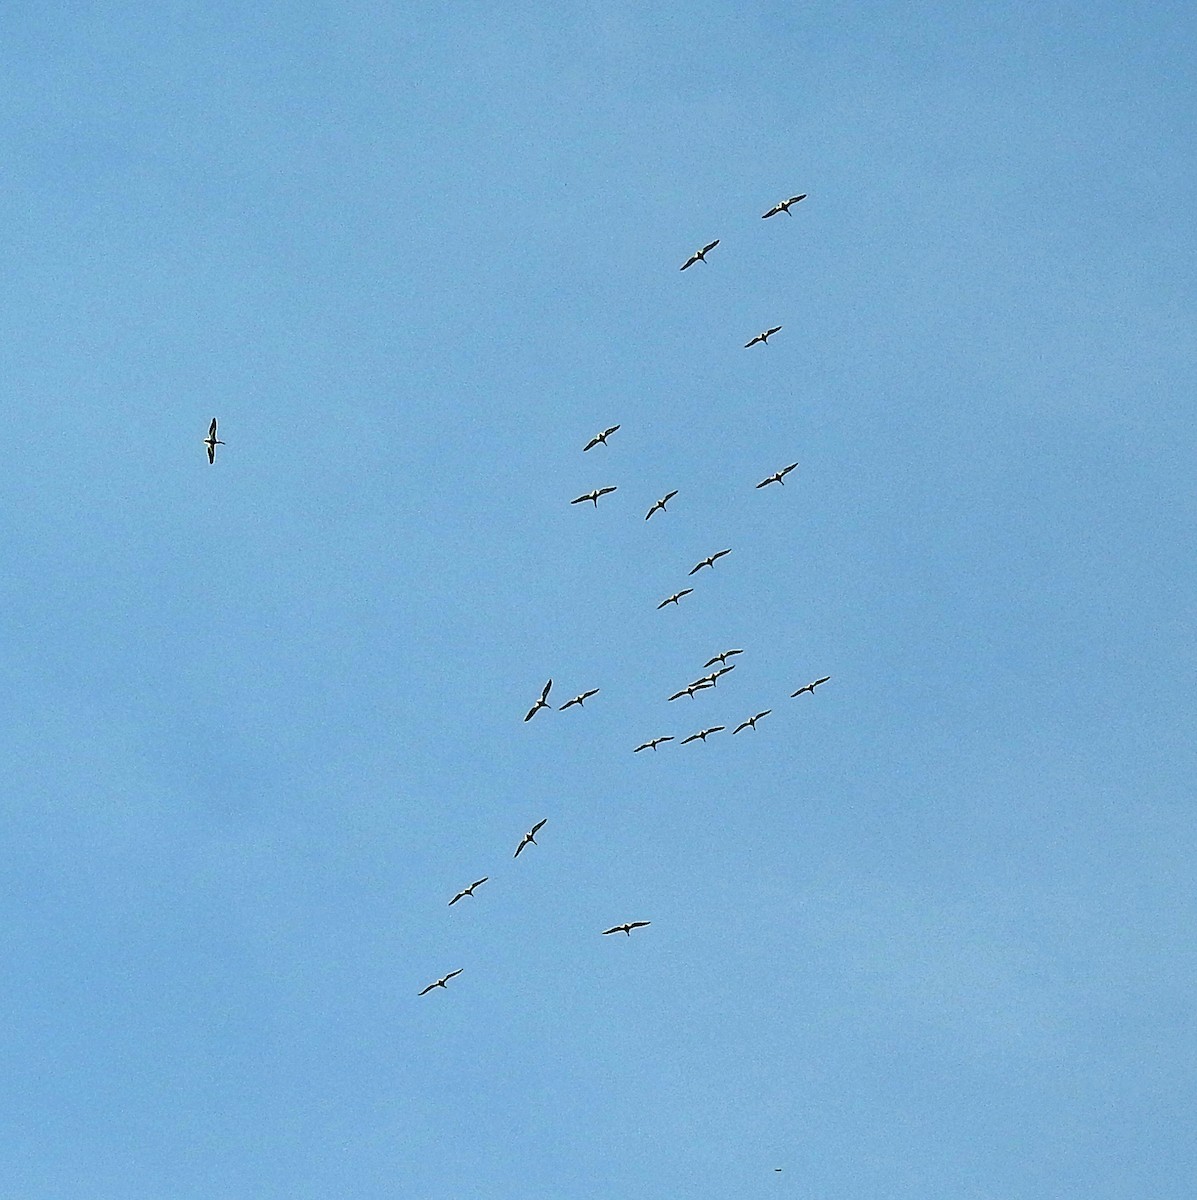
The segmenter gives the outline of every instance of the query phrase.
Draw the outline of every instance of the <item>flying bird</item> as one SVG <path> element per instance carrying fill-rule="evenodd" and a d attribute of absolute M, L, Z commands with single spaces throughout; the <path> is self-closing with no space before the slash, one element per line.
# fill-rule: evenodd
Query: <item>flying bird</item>
<path fill-rule="evenodd" d="M 529 721 L 543 708 L 548 708 L 552 707 L 547 703 L 547 697 L 552 685 L 551 677 L 545 685 L 539 699 L 528 712 L 524 719 L 525 722 Z"/>
<path fill-rule="evenodd" d="M 717 726 L 706 729 L 700 731 L 683 740 L 681 744 L 683 745 L 696 740 L 701 740 L 705 742 L 707 736 L 715 732 L 722 731 L 725 727 L 721 726 Z"/>
<path fill-rule="evenodd" d="M 708 675 L 700 678 L 692 686 L 707 686 L 712 687 L 717 686 L 717 679 L 723 675 L 735 669 L 735 663 L 727 666 L 722 667 Z"/>
<path fill-rule="evenodd" d="M 731 553 L 731 548 L 716 553 L 701 561 L 694 567 L 690 570 L 689 575 L 693 575 L 705 567 L 712 567 L 717 560 Z"/>
<path fill-rule="evenodd" d="M 797 468 L 798 464 L 794 463 L 789 465 L 754 486 L 759 489 L 775 482 L 784 486 L 784 477 Z"/>
<path fill-rule="evenodd" d="M 673 736 L 655 738 L 635 748 L 634 753 L 637 753 L 646 749 L 650 749 L 655 752 L 658 745 L 675 739 Z"/>
<path fill-rule="evenodd" d="M 828 681 L 831 677 L 823 677 L 805 685 L 792 694 L 790 698 L 794 698 L 806 692 L 810 692 L 813 695 L 815 688 Z"/>
<path fill-rule="evenodd" d="M 542 819 L 537 823 L 524 835 L 517 848 L 513 857 L 518 857 L 525 847 L 529 844 L 537 844 L 534 836 L 546 823 L 548 819 Z"/>
<path fill-rule="evenodd" d="M 436 988 L 446 988 L 447 981 L 461 974 L 463 969 L 458 969 L 437 980 L 436 982 L 430 984 L 418 993 L 420 997 Z"/>
<path fill-rule="evenodd" d="M 730 649 L 715 656 L 704 664 L 704 668 L 712 666 L 717 663 L 725 664 L 727 658 L 743 653 L 742 649 Z"/>
<path fill-rule="evenodd" d="M 583 495 L 570 501 L 571 504 L 577 504 L 586 501 L 592 501 L 597 509 L 597 501 L 599 497 L 613 492 L 618 489 L 614 486 L 610 486 L 595 490 L 590 493 Z"/>
<path fill-rule="evenodd" d="M 214 464 L 216 446 L 226 444 L 217 438 L 217 429 L 218 425 L 217 418 L 213 417 L 211 421 L 207 438 L 202 439 L 207 447 L 208 460 L 210 464 Z"/>
<path fill-rule="evenodd" d="M 479 886 L 487 881 L 489 877 L 484 877 L 474 882 L 463 890 L 459 892 L 448 902 L 450 907 L 466 896 L 472 897 L 475 889 Z"/>
<path fill-rule="evenodd" d="M 758 343 L 767 344 L 769 337 L 781 330 L 781 326 L 770 328 L 763 332 L 753 337 L 749 342 L 744 345 L 746 349 Z"/>
<path fill-rule="evenodd" d="M 559 711 L 563 711 L 568 708 L 575 705 L 584 707 L 584 700 L 598 693 L 600 689 L 596 688 L 585 691 L 569 700 L 560 707 Z"/>
<path fill-rule="evenodd" d="M 694 590 L 691 588 L 687 588 L 669 597 L 660 603 L 656 608 L 661 609 L 670 603 L 677 604 L 681 597 L 691 593 Z"/>
<path fill-rule="evenodd" d="M 714 686 L 713 681 L 704 680 L 695 681 L 682 690 L 669 697 L 669 701 L 676 700 L 683 696 L 690 696 L 692 699 L 694 694 L 697 690 L 701 690 Z"/>
<path fill-rule="evenodd" d="M 762 219 L 767 219 L 783 212 L 791 216 L 790 207 L 806 198 L 806 194 L 800 194 L 778 203 L 767 212 L 762 215 Z"/>
<path fill-rule="evenodd" d="M 632 929 L 650 926 L 651 922 L 647 921 L 638 921 L 615 926 L 601 932 L 606 935 L 623 932 L 629 937 Z"/>
<path fill-rule="evenodd" d="M 683 271 L 698 262 L 705 262 L 705 255 L 719 244 L 719 239 L 716 240 L 705 246 L 700 250 L 696 251 L 679 269 Z"/>
<path fill-rule="evenodd" d="M 756 722 L 760 719 L 769 714 L 772 710 L 765 710 L 758 713 L 754 716 L 743 722 L 731 732 L 735 734 L 746 728 L 752 728 L 755 733 Z"/>
<path fill-rule="evenodd" d="M 620 428 L 619 424 L 609 428 L 594 436 L 583 449 L 583 453 L 600 444 L 605 446 L 608 437 Z"/>
<path fill-rule="evenodd" d="M 657 511 L 667 511 L 666 506 L 668 501 L 678 494 L 677 490 L 669 492 L 662 498 L 655 502 L 646 515 L 645 520 L 647 521 Z"/>

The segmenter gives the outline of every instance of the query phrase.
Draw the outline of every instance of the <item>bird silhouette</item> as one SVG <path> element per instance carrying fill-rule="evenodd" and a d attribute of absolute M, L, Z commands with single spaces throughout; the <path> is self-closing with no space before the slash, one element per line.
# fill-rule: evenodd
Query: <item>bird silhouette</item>
<path fill-rule="evenodd" d="M 732 731 L 735 734 L 746 728 L 751 728 L 755 731 L 756 722 L 760 719 L 769 714 L 772 710 L 764 710 L 743 722 Z"/>
<path fill-rule="evenodd" d="M 608 437 L 620 428 L 619 423 L 603 431 L 592 438 L 582 450 L 585 452 L 600 444 L 605 446 Z"/>
<path fill-rule="evenodd" d="M 547 696 L 552 686 L 552 680 L 551 677 L 544 686 L 540 697 L 528 712 L 524 719 L 525 722 L 530 721 L 540 709 L 552 707 L 547 702 Z"/>
<path fill-rule="evenodd" d="M 719 244 L 719 239 L 716 240 L 703 247 L 701 250 L 697 251 L 679 268 L 683 271 L 698 262 L 705 262 L 705 255 Z"/>
<path fill-rule="evenodd" d="M 693 575 L 705 567 L 712 567 L 717 560 L 731 553 L 730 548 L 716 553 L 701 561 L 690 570 L 689 575 Z"/>
<path fill-rule="evenodd" d="M 595 490 L 587 494 L 578 497 L 570 501 L 571 504 L 577 504 L 586 501 L 592 501 L 597 509 L 597 501 L 599 497 L 613 492 L 617 490 L 617 486 L 610 486 Z"/>
<path fill-rule="evenodd" d="M 717 663 L 725 664 L 727 658 L 743 653 L 742 649 L 730 649 L 715 656 L 703 664 L 704 668 L 712 666 Z"/>
<path fill-rule="evenodd" d="M 805 685 L 790 695 L 792 699 L 806 692 L 810 693 L 813 695 L 815 688 L 828 681 L 831 677 L 823 677 Z"/>
<path fill-rule="evenodd" d="M 692 593 L 693 588 L 687 588 L 667 598 L 656 607 L 660 609 L 671 603 L 676 605 L 681 598 L 686 595 Z"/>
<path fill-rule="evenodd" d="M 532 829 L 525 834 L 518 845 L 513 857 L 517 858 L 528 844 L 537 844 L 534 836 L 546 823 L 548 819 L 542 819 L 532 827 Z"/>
<path fill-rule="evenodd" d="M 708 675 L 702 677 L 694 682 L 691 686 L 695 687 L 704 686 L 712 687 L 717 686 L 717 679 L 723 675 L 735 669 L 735 664 L 731 664 L 720 668 Z"/>
<path fill-rule="evenodd" d="M 598 693 L 600 689 L 596 688 L 586 691 L 572 698 L 560 707 L 559 711 L 563 711 L 568 708 L 575 705 L 584 707 L 584 700 Z"/>
<path fill-rule="evenodd" d="M 701 740 L 705 743 L 706 737 L 715 732 L 721 731 L 726 728 L 722 726 L 717 726 L 702 730 L 684 739 L 681 744 L 684 745 L 697 740 Z"/>
<path fill-rule="evenodd" d="M 779 202 L 767 212 L 762 215 L 762 219 L 767 219 L 783 212 L 787 215 L 792 215 L 789 210 L 791 206 L 805 199 L 807 194 L 801 194 Z"/>
<path fill-rule="evenodd" d="M 678 494 L 677 490 L 667 492 L 665 496 L 654 503 L 646 515 L 645 520 L 647 521 L 656 511 L 667 511 L 666 506 L 668 501 Z"/>
<path fill-rule="evenodd" d="M 208 460 L 210 464 L 214 464 L 215 458 L 215 446 L 226 444 L 217 438 L 217 429 L 218 425 L 217 418 L 213 417 L 211 421 L 207 438 L 203 440 L 207 448 Z"/>
<path fill-rule="evenodd" d="M 661 737 L 655 738 L 635 748 L 634 753 L 637 753 L 647 749 L 651 749 L 655 752 L 658 745 L 676 739 L 672 736 Z"/>
<path fill-rule="evenodd" d="M 420 991 L 417 995 L 422 996 L 436 988 L 446 988 L 447 981 L 461 974 L 463 969 L 458 969 L 437 980 Z"/>
<path fill-rule="evenodd" d="M 797 468 L 798 464 L 794 462 L 755 485 L 756 489 L 760 489 L 773 483 L 777 483 L 784 486 L 784 477 Z"/>
<path fill-rule="evenodd" d="M 467 896 L 473 897 L 474 889 L 487 881 L 489 877 L 484 877 L 474 882 L 466 888 L 459 892 L 448 902 L 449 906 L 456 904 L 459 900 Z"/>
<path fill-rule="evenodd" d="M 601 932 L 606 935 L 623 932 L 629 937 L 632 929 L 650 926 L 651 922 L 647 921 L 638 921 L 615 926 Z"/>
<path fill-rule="evenodd" d="M 745 344 L 745 349 L 759 343 L 767 344 L 768 340 L 772 335 L 781 330 L 781 326 L 770 328 L 763 332 L 753 337 L 749 342 Z"/>
<path fill-rule="evenodd" d="M 704 679 L 696 681 L 668 698 L 670 702 L 684 696 L 688 696 L 692 698 L 696 691 L 715 686 L 712 681 Z"/>

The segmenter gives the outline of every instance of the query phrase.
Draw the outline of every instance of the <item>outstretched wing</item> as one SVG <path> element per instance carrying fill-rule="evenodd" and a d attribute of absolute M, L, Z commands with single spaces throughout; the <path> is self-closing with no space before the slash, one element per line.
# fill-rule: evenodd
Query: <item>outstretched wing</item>
<path fill-rule="evenodd" d="M 688 573 L 689 575 L 693 575 L 705 566 L 709 566 L 711 564 L 706 560 L 703 561 L 695 565 Z"/>
<path fill-rule="evenodd" d="M 783 328 L 779 326 L 777 327 L 773 327 L 767 330 L 764 336 L 767 337 L 771 336 Z"/>
<path fill-rule="evenodd" d="M 783 468 L 779 474 L 783 476 L 787 475 L 800 465 L 796 462 Z"/>
<path fill-rule="evenodd" d="M 829 681 L 830 677 L 824 677 L 815 681 L 810 685 L 812 689 L 828 681 Z"/>
<path fill-rule="evenodd" d="M 684 589 L 677 594 L 679 598 L 684 596 L 693 592 L 693 588 Z"/>
<path fill-rule="evenodd" d="M 547 818 L 541 820 L 533 826 L 530 832 L 533 836 L 547 823 Z"/>
<path fill-rule="evenodd" d="M 766 219 L 778 214 L 782 211 L 781 205 L 776 205 L 764 214 L 762 214 L 762 219 Z"/>
<path fill-rule="evenodd" d="M 211 421 L 209 429 L 209 438 L 216 440 L 218 424 L 217 418 L 213 417 Z"/>
<path fill-rule="evenodd" d="M 489 877 L 483 877 L 471 884 L 471 889 L 475 888 L 488 881 Z"/>
<path fill-rule="evenodd" d="M 631 922 L 628 927 L 630 929 L 634 929 L 649 926 L 652 922 L 646 921 Z"/>
<path fill-rule="evenodd" d="M 449 906 L 452 906 L 467 894 L 467 891 L 462 891 L 458 893 L 448 902 Z"/>
<path fill-rule="evenodd" d="M 754 486 L 758 489 L 762 488 L 776 481 L 775 477 L 771 477 L 767 478 Z"/>
<path fill-rule="evenodd" d="M 758 713 L 753 719 L 754 721 L 761 719 L 765 716 L 770 714 L 772 710 L 765 710 Z"/>
<path fill-rule="evenodd" d="M 464 969 L 458 969 L 452 972 L 451 972 L 444 977 L 444 983 L 451 979 L 461 974 Z"/>
<path fill-rule="evenodd" d="M 601 438 L 597 436 L 591 439 L 583 448 L 584 453 L 600 443 Z"/>
<path fill-rule="evenodd" d="M 215 444 L 209 443 L 207 446 L 207 455 L 210 464 L 214 464 L 215 450 Z"/>
<path fill-rule="evenodd" d="M 646 749 L 652 748 L 651 742 L 645 743 L 635 748 L 634 753 L 640 752 Z"/>
<path fill-rule="evenodd" d="M 702 248 L 701 254 L 705 255 L 707 253 L 718 245 L 720 240 L 716 238 L 716 240 Z"/>
<path fill-rule="evenodd" d="M 684 739 L 680 744 L 684 745 L 699 739 L 700 734 L 694 734 Z"/>
<path fill-rule="evenodd" d="M 750 727 L 752 721 L 744 721 L 732 731 L 733 735 L 737 733 L 746 728 Z"/>
<path fill-rule="evenodd" d="M 669 597 L 658 604 L 657 608 L 661 609 L 671 602 L 675 601 L 677 597 Z"/>
<path fill-rule="evenodd" d="M 618 424 L 605 430 L 601 436 L 605 439 L 615 432 L 620 428 L 620 424 Z"/>
<path fill-rule="evenodd" d="M 590 500 L 592 499 L 591 495 L 587 494 L 578 497 L 570 501 L 571 504 L 575 504 Z"/>
<path fill-rule="evenodd" d="M 419 992 L 417 995 L 422 996 L 438 986 L 437 982 L 429 985 Z"/>
<path fill-rule="evenodd" d="M 514 858 L 518 858 L 522 851 L 529 842 L 530 840 L 526 834 L 521 840 L 513 856 Z"/>
<path fill-rule="evenodd" d="M 745 348 L 749 348 L 754 345 L 764 340 L 762 335 L 759 334 L 750 340 L 750 342 L 745 344 Z"/>
<path fill-rule="evenodd" d="M 726 728 L 722 726 L 715 726 L 717 727 L 712 727 L 705 731 L 709 734 L 715 732 L 722 731 Z"/>
<path fill-rule="evenodd" d="M 541 694 L 541 700 L 542 702 L 546 700 L 552 686 L 553 682 L 551 678 L 545 684 Z"/>
<path fill-rule="evenodd" d="M 712 562 L 716 561 L 721 558 L 731 553 L 731 548 L 725 549 L 711 556 Z"/>
<path fill-rule="evenodd" d="M 614 933 L 623 931 L 623 927 L 617 926 L 603 931 L 602 932 L 603 935 L 613 934 Z"/>
<path fill-rule="evenodd" d="M 560 706 L 559 711 L 563 711 L 574 705 L 580 705 L 582 701 L 582 697 L 578 696 L 567 701 L 564 705 Z"/>
<path fill-rule="evenodd" d="M 524 718 L 524 722 L 528 722 L 532 719 L 542 706 L 539 702 L 533 705 Z"/>
<path fill-rule="evenodd" d="M 617 490 L 617 486 L 609 486 L 597 490 L 597 496 L 601 496 L 612 493 Z"/>
<path fill-rule="evenodd" d="M 683 271 L 687 269 L 699 260 L 699 255 L 694 253 L 679 269 Z"/>
<path fill-rule="evenodd" d="M 807 194 L 800 194 L 802 195 L 793 196 L 786 202 L 787 206 L 800 202 L 806 198 Z"/>

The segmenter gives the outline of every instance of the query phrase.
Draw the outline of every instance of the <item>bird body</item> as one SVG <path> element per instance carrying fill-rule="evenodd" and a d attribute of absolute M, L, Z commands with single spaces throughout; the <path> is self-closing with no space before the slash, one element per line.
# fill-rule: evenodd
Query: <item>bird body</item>
<path fill-rule="evenodd" d="M 791 216 L 790 207 L 806 198 L 806 194 L 800 194 L 779 202 L 768 211 L 762 215 L 762 219 L 767 219 L 783 212 Z"/>
<path fill-rule="evenodd" d="M 793 463 L 782 469 L 755 485 L 756 489 L 760 489 L 773 483 L 777 483 L 784 486 L 784 477 L 797 468 L 798 463 Z"/>
<path fill-rule="evenodd" d="M 658 745 L 675 739 L 673 736 L 660 737 L 655 738 L 635 748 L 634 753 L 637 753 L 646 749 L 650 749 L 655 752 Z"/>
<path fill-rule="evenodd" d="M 769 714 L 772 710 L 764 710 L 743 722 L 732 731 L 733 735 L 746 728 L 752 728 L 755 733 L 756 722 L 760 719 Z"/>
<path fill-rule="evenodd" d="M 420 991 L 417 995 L 422 996 L 437 988 L 446 988 L 447 981 L 461 974 L 463 969 L 458 969 L 437 980 Z"/>
<path fill-rule="evenodd" d="M 575 705 L 584 707 L 584 701 L 588 698 L 598 693 L 600 689 L 597 688 L 586 691 L 572 698 L 560 707 L 559 711 L 563 711 L 568 708 Z"/>
<path fill-rule="evenodd" d="M 532 829 L 525 834 L 518 845 L 513 857 L 517 858 L 527 845 L 532 844 L 538 844 L 535 840 L 535 834 L 547 823 L 547 818 L 541 820 L 532 827 Z"/>
<path fill-rule="evenodd" d="M 552 679 L 550 678 L 544 686 L 540 697 L 528 712 L 524 719 L 525 722 L 529 721 L 543 708 L 548 708 L 552 707 L 547 703 L 547 697 L 552 686 Z"/>
<path fill-rule="evenodd" d="M 602 935 L 606 935 L 623 932 L 630 937 L 630 933 L 632 929 L 650 926 L 651 922 L 645 921 L 638 921 L 615 926 L 602 931 Z"/>
<path fill-rule="evenodd" d="M 602 496 L 613 492 L 617 490 L 617 486 L 608 486 L 593 491 L 578 497 L 570 501 L 571 504 L 576 504 L 587 501 L 592 501 L 594 505 L 597 509 L 597 500 Z"/>
<path fill-rule="evenodd" d="M 645 520 L 647 521 L 656 511 L 667 511 L 666 506 L 669 500 L 678 494 L 677 490 L 669 492 L 662 498 L 655 502 L 646 515 Z"/>
<path fill-rule="evenodd" d="M 702 740 L 704 744 L 707 737 L 715 732 L 721 731 L 726 727 L 720 726 L 705 729 L 698 732 L 683 740 L 682 745 L 698 740 Z"/>
<path fill-rule="evenodd" d="M 794 698 L 806 692 L 813 694 L 815 688 L 828 681 L 831 677 L 823 677 L 805 685 L 792 694 L 790 698 Z"/>
<path fill-rule="evenodd" d="M 780 331 L 782 326 L 770 328 L 763 332 L 753 337 L 749 342 L 745 344 L 745 349 L 759 343 L 767 344 L 769 338 L 775 333 Z"/>
<path fill-rule="evenodd" d="M 700 249 L 694 253 L 679 269 L 683 271 L 698 262 L 705 262 L 705 255 L 719 244 L 719 238 Z"/>
<path fill-rule="evenodd" d="M 731 553 L 730 548 L 716 553 L 699 562 L 690 570 L 689 575 L 693 575 L 705 567 L 712 567 L 717 560 Z"/>
<path fill-rule="evenodd" d="M 473 897 L 474 889 L 487 881 L 489 877 L 483 877 L 456 894 L 448 903 L 451 907 L 461 899 L 467 896 Z"/>
<path fill-rule="evenodd" d="M 207 448 L 208 460 L 210 464 L 214 464 L 215 456 L 215 446 L 226 444 L 218 438 L 217 433 L 218 424 L 216 416 L 211 421 L 207 438 L 202 439 Z"/>
<path fill-rule="evenodd" d="M 682 597 L 692 592 L 693 588 L 687 588 L 667 598 L 656 607 L 660 609 L 671 603 L 676 605 Z"/>
<path fill-rule="evenodd" d="M 585 452 L 600 444 L 605 446 L 608 437 L 620 428 L 619 423 L 595 435 L 582 450 Z"/>

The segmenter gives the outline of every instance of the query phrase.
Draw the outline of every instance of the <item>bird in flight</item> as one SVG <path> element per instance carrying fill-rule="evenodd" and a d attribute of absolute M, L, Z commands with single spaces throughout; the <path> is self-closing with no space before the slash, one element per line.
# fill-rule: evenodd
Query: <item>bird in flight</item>
<path fill-rule="evenodd" d="M 671 603 L 676 605 L 682 597 L 692 592 L 693 588 L 687 588 L 669 597 L 656 606 L 660 609 Z"/>
<path fill-rule="evenodd" d="M 683 696 L 690 696 L 692 699 L 694 694 L 697 690 L 702 690 L 706 688 L 713 687 L 714 683 L 708 679 L 703 679 L 692 683 L 680 691 L 669 697 L 669 701 L 676 700 Z"/>
<path fill-rule="evenodd" d="M 548 819 L 542 819 L 532 827 L 532 829 L 525 834 L 518 845 L 513 857 L 518 857 L 525 847 L 529 844 L 537 844 L 534 836 L 546 823 Z"/>
<path fill-rule="evenodd" d="M 544 686 L 541 695 L 539 699 L 528 712 L 524 719 L 525 722 L 529 721 L 543 708 L 548 708 L 552 707 L 547 703 L 547 697 L 552 685 L 551 677 Z"/>
<path fill-rule="evenodd" d="M 715 656 L 704 664 L 704 668 L 712 666 L 717 663 L 722 665 L 726 663 L 727 658 L 743 653 L 742 649 L 730 649 Z"/>
<path fill-rule="evenodd" d="M 635 748 L 634 753 L 637 753 L 646 749 L 650 749 L 655 752 L 658 745 L 675 739 L 673 736 L 660 737 L 655 738 Z"/>
<path fill-rule="evenodd" d="M 763 332 L 753 337 L 749 342 L 745 344 L 745 349 L 759 343 L 767 344 L 769 338 L 775 333 L 780 331 L 782 326 L 770 328 Z"/>
<path fill-rule="evenodd" d="M 755 733 L 756 722 L 760 719 L 769 714 L 772 710 L 765 710 L 758 713 L 754 716 L 743 722 L 732 731 L 733 735 L 746 728 L 752 728 Z"/>
<path fill-rule="evenodd" d="M 806 194 L 800 194 L 778 203 L 767 212 L 762 215 L 762 219 L 766 219 L 783 212 L 791 216 L 790 207 L 806 198 Z"/>
<path fill-rule="evenodd" d="M 754 486 L 759 489 L 775 482 L 784 486 L 784 477 L 794 470 L 799 465 L 796 463 L 789 465 Z"/>
<path fill-rule="evenodd" d="M 813 695 L 815 688 L 828 681 L 831 677 L 823 677 L 805 685 L 792 694 L 790 698 L 794 698 L 806 692 L 810 692 Z"/>
<path fill-rule="evenodd" d="M 599 497 L 613 492 L 618 489 L 614 486 L 610 486 L 595 490 L 590 493 L 580 496 L 569 503 L 576 504 L 586 501 L 592 501 L 597 509 L 597 501 Z"/>
<path fill-rule="evenodd" d="M 712 687 L 717 686 L 717 679 L 723 675 L 735 669 L 735 664 L 731 664 L 720 668 L 710 674 L 699 679 L 692 686 L 699 686 L 699 685 Z"/>
<path fill-rule="evenodd" d="M 705 258 L 706 254 L 718 245 L 720 240 L 717 239 L 695 252 L 679 269 L 683 271 L 698 262 L 705 262 Z"/>
<path fill-rule="evenodd" d="M 585 691 L 569 700 L 560 707 L 559 711 L 563 711 L 568 708 L 575 705 L 584 707 L 584 700 L 598 693 L 600 689 L 596 688 Z"/>
<path fill-rule="evenodd" d="M 430 984 L 418 993 L 420 997 L 436 988 L 446 988 L 447 981 L 461 974 L 463 969 L 458 969 L 437 980 L 436 982 Z"/>
<path fill-rule="evenodd" d="M 207 448 L 208 460 L 210 464 L 214 464 L 216 446 L 226 444 L 217 438 L 217 418 L 213 417 L 211 421 L 207 438 L 203 440 Z"/>
<path fill-rule="evenodd" d="M 608 437 L 619 429 L 620 425 L 618 424 L 609 428 L 594 436 L 582 450 L 585 452 L 600 444 L 605 446 Z"/>
<path fill-rule="evenodd" d="M 715 732 L 722 731 L 725 727 L 721 726 L 717 726 L 706 729 L 700 731 L 683 740 L 681 744 L 683 745 L 696 740 L 701 740 L 705 742 L 707 736 Z"/>
<path fill-rule="evenodd" d="M 645 520 L 647 521 L 657 511 L 667 511 L 666 506 L 668 501 L 678 494 L 677 490 L 669 492 L 662 498 L 655 502 L 646 515 Z"/>
<path fill-rule="evenodd" d="M 450 907 L 466 896 L 472 897 L 475 889 L 482 884 L 488 881 L 488 877 L 484 877 L 474 882 L 463 890 L 459 892 L 448 902 Z"/>
<path fill-rule="evenodd" d="M 631 930 L 638 928 L 650 926 L 651 922 L 647 921 L 638 921 L 615 926 L 601 932 L 606 935 L 623 932 L 630 937 Z"/>
<path fill-rule="evenodd" d="M 689 575 L 693 575 L 705 567 L 712 567 L 717 560 L 731 553 L 731 548 L 716 553 L 701 561 L 694 567 L 690 570 Z"/>

